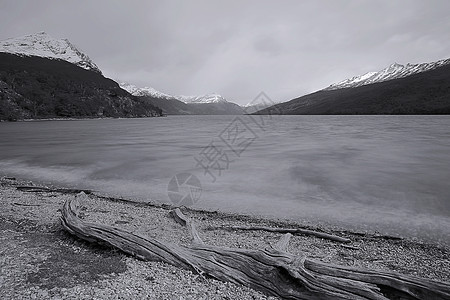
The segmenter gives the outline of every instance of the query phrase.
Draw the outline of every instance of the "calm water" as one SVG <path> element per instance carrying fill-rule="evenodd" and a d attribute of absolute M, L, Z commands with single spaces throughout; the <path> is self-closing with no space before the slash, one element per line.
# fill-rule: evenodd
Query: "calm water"
<path fill-rule="evenodd" d="M 165 118 L 21 122 L 0 124 L 0 173 L 62 186 L 94 189 L 103 193 L 146 201 L 170 202 L 166 187 L 173 176 L 186 171 L 197 176 L 203 187 L 201 197 L 195 206 L 202 208 L 306 221 L 316 221 L 389 234 L 398 233 L 448 242 L 450 238 L 450 116 L 277 116 L 270 120 L 252 119 L 248 116 L 237 117 L 229 116 L 174 116 Z M 211 162 L 210 174 L 197 163 L 196 158 L 206 165 Z"/>

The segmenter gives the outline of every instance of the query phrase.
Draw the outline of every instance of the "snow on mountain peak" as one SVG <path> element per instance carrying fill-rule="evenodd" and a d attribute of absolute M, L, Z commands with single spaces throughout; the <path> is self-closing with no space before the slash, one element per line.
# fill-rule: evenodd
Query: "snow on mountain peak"
<path fill-rule="evenodd" d="M 377 72 L 369 72 L 363 75 L 350 78 L 331 85 L 323 90 L 333 90 L 345 88 L 351 88 L 385 81 L 395 79 L 401 78 L 415 74 L 435 69 L 441 66 L 445 65 L 450 64 L 450 59 L 445 59 L 434 62 L 418 64 L 411 64 L 403 65 L 396 63 L 391 64 L 390 66 Z"/>
<path fill-rule="evenodd" d="M 225 103 L 228 101 L 220 95 L 216 94 L 212 93 L 214 94 L 208 94 L 200 96 L 178 96 L 178 100 L 179 100 L 188 104 L 191 103 Z"/>
<path fill-rule="evenodd" d="M 120 87 L 135 96 L 149 96 L 157 98 L 170 99 L 175 99 L 183 102 L 187 104 L 204 103 L 225 103 L 228 101 L 220 95 L 216 94 L 209 94 L 198 96 L 174 96 L 160 92 L 155 89 L 151 87 L 146 87 L 140 88 L 132 84 L 124 82 L 119 82 Z"/>
<path fill-rule="evenodd" d="M 174 99 L 175 97 L 158 91 L 155 89 L 151 87 L 146 87 L 140 88 L 132 84 L 131 84 L 124 82 L 119 82 L 120 87 L 125 90 L 129 92 L 131 94 L 135 96 L 149 96 L 157 98 Z"/>
<path fill-rule="evenodd" d="M 67 39 L 55 39 L 45 32 L 43 31 L 38 33 L 20 37 L 7 39 L 0 42 L 0 52 L 12 53 L 12 54 L 28 56 L 36 56 L 54 59 L 59 59 L 67 61 L 85 69 L 101 73 L 101 72 L 97 65 L 85 54 L 79 50 Z"/>

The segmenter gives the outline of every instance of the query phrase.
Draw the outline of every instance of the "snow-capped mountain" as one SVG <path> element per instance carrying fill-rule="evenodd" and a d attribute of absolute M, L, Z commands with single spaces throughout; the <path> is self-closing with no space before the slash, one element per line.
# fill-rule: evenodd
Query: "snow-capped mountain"
<path fill-rule="evenodd" d="M 23 56 L 36 56 L 53 59 L 58 59 L 67 61 L 85 69 L 94 71 L 101 74 L 101 72 L 97 65 L 85 54 L 79 50 L 71 43 L 66 39 L 56 39 L 44 32 L 41 32 L 16 38 L 11 38 L 6 40 L 0 41 L 0 52 L 10 53 Z"/>
<path fill-rule="evenodd" d="M 146 87 L 140 88 L 132 84 L 131 84 L 124 82 L 119 82 L 120 87 L 125 90 L 127 91 L 131 94 L 135 96 L 149 96 L 159 98 L 171 99 L 175 99 L 175 97 L 165 93 L 158 91 L 155 89 L 151 87 Z"/>
<path fill-rule="evenodd" d="M 201 104 L 210 103 L 224 103 L 228 102 L 227 100 L 220 95 L 216 94 L 205 94 L 207 95 L 197 96 L 179 96 L 176 98 L 183 102 L 188 104 L 203 103 Z"/>
<path fill-rule="evenodd" d="M 135 96 L 149 96 L 159 98 L 169 99 L 173 99 L 181 101 L 187 104 L 192 104 L 219 103 L 224 103 L 229 102 L 220 95 L 216 94 L 209 94 L 198 96 L 183 96 L 185 95 L 178 96 L 174 96 L 158 91 L 151 87 L 146 87 L 140 88 L 132 84 L 124 82 L 120 82 L 119 84 L 122 89 L 124 89 L 130 93 Z"/>
<path fill-rule="evenodd" d="M 446 59 L 435 63 L 403 66 L 395 64 L 384 70 L 375 73 L 371 73 L 346 81 L 347 85 L 340 85 L 336 84 L 327 89 L 314 92 L 283 103 L 279 103 L 274 107 L 261 110 L 255 114 L 275 114 L 273 112 L 285 115 L 450 115 L 450 60 Z M 382 80 L 369 85 L 370 79 L 377 79 Z M 352 88 L 351 82 L 359 87 Z"/>
<path fill-rule="evenodd" d="M 445 59 L 434 62 L 417 64 L 411 64 L 403 65 L 395 63 L 386 68 L 381 70 L 377 72 L 369 72 L 363 75 L 353 77 L 331 85 L 323 90 L 333 90 L 345 88 L 351 88 L 375 83 L 380 82 L 401 78 L 415 74 L 427 71 L 432 70 L 445 65 L 450 64 L 450 59 Z"/>

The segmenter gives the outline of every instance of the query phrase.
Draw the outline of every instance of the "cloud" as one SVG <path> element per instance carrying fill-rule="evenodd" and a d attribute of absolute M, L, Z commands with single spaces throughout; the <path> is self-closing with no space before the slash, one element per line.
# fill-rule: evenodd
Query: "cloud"
<path fill-rule="evenodd" d="M 138 85 L 147 85 L 171 94 L 200 94 L 212 92 L 220 93 L 230 100 L 245 104 L 261 91 L 282 102 L 322 88 L 334 82 L 363 73 L 381 69 L 394 62 L 413 63 L 437 60 L 450 57 L 450 41 L 448 37 L 450 1 L 425 1 L 418 0 L 390 1 L 323 0 L 319 1 L 271 1 L 267 0 L 229 1 L 200 0 L 190 1 L 45 1 L 19 1 L 0 2 L 1 39 L 27 34 L 43 30 L 56 37 L 66 37 L 82 49 L 97 63 L 107 76 L 128 81 Z"/>

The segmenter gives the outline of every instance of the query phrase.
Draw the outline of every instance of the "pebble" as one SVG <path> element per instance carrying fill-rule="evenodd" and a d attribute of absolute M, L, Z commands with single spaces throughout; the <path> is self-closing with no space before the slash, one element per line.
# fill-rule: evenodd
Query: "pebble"
<path fill-rule="evenodd" d="M 0 278 L 2 285 L 0 292 L 0 299 L 128 299 L 132 298 L 169 299 L 274 299 L 244 286 L 203 278 L 192 272 L 159 262 L 145 262 L 123 255 L 123 260 L 126 264 L 126 271 L 112 272 L 92 281 L 82 282 L 73 282 L 70 287 L 56 287 L 48 290 L 36 284 L 27 282 L 27 275 L 36 272 L 39 260 L 46 260 L 43 249 L 37 249 L 30 246 L 31 241 L 25 239 L 19 229 L 13 226 L 0 232 L 1 241 L 0 246 L 2 272 Z M 289 248 L 292 253 L 298 255 L 314 255 L 318 259 L 338 264 L 367 268 L 374 268 L 444 281 L 450 279 L 450 249 L 423 244 L 416 241 L 392 241 L 349 236 L 358 243 L 359 250 L 346 249 L 335 243 L 314 237 L 292 236 Z M 185 228 L 174 222 L 166 209 L 158 207 L 136 207 L 132 205 L 103 200 L 86 194 L 80 194 L 81 201 L 86 208 L 86 221 L 112 225 L 123 216 L 132 216 L 127 223 L 115 224 L 126 230 L 135 231 L 140 234 L 152 236 L 167 242 L 185 245 L 190 243 L 189 233 Z M 59 228 L 59 210 L 66 199 L 72 195 L 26 193 L 17 191 L 12 184 L 0 181 L 0 226 L 2 220 L 20 220 L 27 219 L 32 222 L 33 230 L 54 234 L 49 228 Z M 213 229 L 225 225 L 249 225 L 272 226 L 271 221 L 223 214 L 210 214 L 187 210 L 186 215 L 196 220 L 198 231 L 205 242 L 219 246 L 264 249 L 275 243 L 281 236 L 277 233 L 233 231 Z M 92 254 L 93 249 L 85 243 L 67 237 L 59 243 L 58 247 L 71 247 L 74 253 Z M 45 205 L 26 207 L 19 207 L 11 204 L 19 198 L 25 203 L 45 203 Z M 21 260 L 16 259 L 21 254 Z"/>

